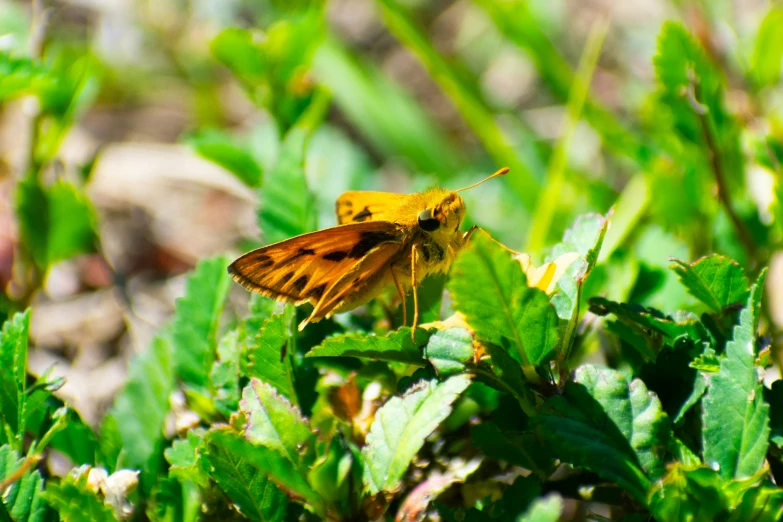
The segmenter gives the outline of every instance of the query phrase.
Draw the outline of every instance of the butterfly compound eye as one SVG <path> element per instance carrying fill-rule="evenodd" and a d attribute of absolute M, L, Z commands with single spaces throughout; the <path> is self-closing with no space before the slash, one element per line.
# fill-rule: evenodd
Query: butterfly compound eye
<path fill-rule="evenodd" d="M 440 221 L 432 216 L 432 209 L 426 209 L 420 213 L 417 218 L 419 227 L 425 231 L 432 232 L 438 229 L 440 225 Z"/>

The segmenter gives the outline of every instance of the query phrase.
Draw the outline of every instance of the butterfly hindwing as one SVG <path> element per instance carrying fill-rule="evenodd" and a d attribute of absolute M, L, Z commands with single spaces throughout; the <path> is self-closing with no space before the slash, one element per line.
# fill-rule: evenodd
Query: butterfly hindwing
<path fill-rule="evenodd" d="M 346 274 L 356 271 L 367 256 L 382 247 L 384 252 L 397 251 L 402 246 L 402 233 L 393 223 L 379 221 L 342 225 L 302 235 L 254 250 L 240 257 L 229 266 L 229 271 L 233 278 L 247 289 L 275 299 L 298 304 L 309 300 L 315 307 Z M 327 315 L 331 308 L 322 308 Z"/>

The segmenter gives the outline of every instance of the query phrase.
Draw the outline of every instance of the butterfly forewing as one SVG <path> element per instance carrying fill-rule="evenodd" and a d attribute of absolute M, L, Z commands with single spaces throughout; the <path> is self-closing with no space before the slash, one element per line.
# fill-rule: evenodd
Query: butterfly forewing
<path fill-rule="evenodd" d="M 390 211 L 400 206 L 409 195 L 392 193 L 380 192 L 350 191 L 345 193 L 338 198 L 335 206 L 339 224 L 355 223 L 371 221 L 391 221 L 388 215 Z"/>
<path fill-rule="evenodd" d="M 229 266 L 229 272 L 235 280 L 249 290 L 280 300 L 296 303 L 310 301 L 315 307 L 328 294 L 333 297 L 335 292 L 332 288 L 348 273 L 354 273 L 360 269 L 363 260 L 383 246 L 384 252 L 400 250 L 402 243 L 402 233 L 394 224 L 387 222 L 372 221 L 363 223 L 348 224 L 302 235 L 252 251 L 242 256 Z M 315 320 L 329 313 L 334 306 L 321 308 L 321 312 Z M 344 298 L 334 302 L 339 305 L 344 299 L 345 292 L 341 285 L 339 293 Z"/>

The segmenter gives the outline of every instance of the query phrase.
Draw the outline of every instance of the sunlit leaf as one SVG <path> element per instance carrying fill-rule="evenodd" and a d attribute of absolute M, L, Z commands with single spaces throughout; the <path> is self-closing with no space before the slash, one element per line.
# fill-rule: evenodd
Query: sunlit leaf
<path fill-rule="evenodd" d="M 468 376 L 458 374 L 440 383 L 436 380 L 422 381 L 410 389 L 404 396 L 391 398 L 376 412 L 374 421 L 366 438 L 366 445 L 362 451 L 365 463 L 364 476 L 364 483 L 371 493 L 394 490 L 408 468 L 412 460 L 421 448 L 425 440 L 450 413 L 452 404 L 471 382 Z"/>

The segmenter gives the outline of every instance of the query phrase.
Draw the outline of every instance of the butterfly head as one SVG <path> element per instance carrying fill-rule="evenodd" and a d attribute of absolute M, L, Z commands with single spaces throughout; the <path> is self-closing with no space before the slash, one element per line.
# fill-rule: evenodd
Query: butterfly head
<path fill-rule="evenodd" d="M 450 191 L 438 191 L 438 194 L 433 194 L 432 203 L 419 213 L 417 217 L 417 223 L 420 229 L 437 238 L 438 236 L 449 235 L 457 231 L 465 214 L 465 206 L 464 201 L 456 192 Z"/>
<path fill-rule="evenodd" d="M 457 231 L 465 215 L 465 207 L 464 200 L 457 193 L 471 188 L 495 177 L 504 175 L 508 172 L 508 168 L 503 168 L 476 184 L 454 191 L 439 189 L 434 189 L 425 194 L 429 201 L 426 208 L 417 215 L 417 223 L 420 229 L 430 234 L 437 240 L 441 238 L 447 240 Z"/>

